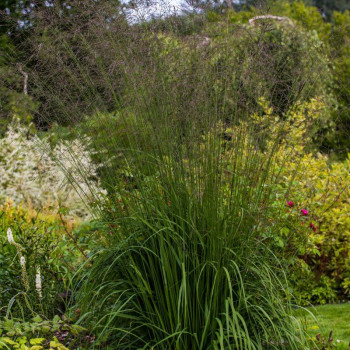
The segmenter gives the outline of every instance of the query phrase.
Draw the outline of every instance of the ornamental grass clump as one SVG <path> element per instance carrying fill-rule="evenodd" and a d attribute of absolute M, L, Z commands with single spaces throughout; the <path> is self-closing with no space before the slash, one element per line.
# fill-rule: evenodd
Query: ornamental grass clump
<path fill-rule="evenodd" d="M 81 276 L 74 295 L 82 316 L 81 322 L 90 323 L 101 345 L 119 349 L 202 349 L 307 349 L 306 340 L 301 326 L 293 315 L 284 270 L 283 258 L 277 259 L 267 238 L 279 233 L 282 226 L 276 213 L 276 198 L 274 194 L 282 165 L 276 162 L 276 155 L 285 136 L 285 122 L 279 123 L 273 141 L 267 139 L 266 128 L 257 126 L 253 113 L 263 118 L 264 113 L 258 104 L 259 98 L 265 96 L 267 80 L 279 72 L 260 69 L 266 60 L 280 60 L 282 55 L 275 55 L 286 46 L 274 44 L 274 50 L 263 44 L 269 40 L 272 27 L 243 25 L 207 39 L 194 36 L 182 37 L 171 28 L 161 31 L 150 24 L 130 24 L 119 15 L 104 17 L 104 12 L 87 8 L 89 16 L 82 17 L 86 21 L 69 33 L 69 28 L 53 41 L 41 46 L 38 58 L 53 60 L 55 56 L 44 55 L 47 48 L 58 49 L 59 64 L 69 73 L 75 93 L 81 92 L 82 105 L 89 107 L 90 113 L 83 121 L 84 132 L 89 130 L 94 148 L 103 162 L 104 185 L 108 188 L 107 198 L 97 206 L 101 220 L 109 226 L 107 244 L 90 258 L 88 271 Z M 301 84 L 298 75 L 290 75 L 283 100 L 289 102 L 288 110 L 295 108 L 295 98 L 314 83 L 306 81 Z M 58 18 L 45 19 L 48 24 L 45 34 L 49 36 Z M 273 30 L 287 33 L 298 29 L 281 25 Z M 69 99 L 62 102 L 66 121 L 69 117 Z M 283 68 L 282 62 L 270 62 L 266 69 Z M 254 38 L 247 50 L 239 44 L 250 37 Z M 280 207 L 285 211 L 285 198 L 281 198 Z M 82 10 L 76 7 L 78 19 Z M 50 94 L 50 86 L 43 91 Z M 101 77 L 96 86 L 96 76 Z M 312 77 L 320 76 L 314 71 Z"/>
<path fill-rule="evenodd" d="M 245 127 L 239 126 L 231 144 L 231 163 L 229 168 L 221 156 L 226 151 L 221 138 L 222 130 L 213 126 L 205 132 L 205 137 L 196 140 L 188 139 L 181 133 L 176 134 L 176 128 L 168 126 L 159 130 L 155 138 L 161 137 L 160 143 L 155 139 L 150 151 L 130 171 L 134 184 L 127 201 L 111 206 L 117 212 L 106 219 L 117 227 L 112 230 L 110 247 L 100 251 L 87 275 L 78 298 L 85 317 L 93 322 L 102 339 L 108 339 L 119 349 L 141 348 L 178 349 L 247 349 L 280 348 L 302 349 L 305 345 L 302 333 L 296 331 L 300 327 L 292 315 L 287 293 L 282 265 L 273 254 L 264 238 L 265 230 L 278 231 L 278 223 L 271 227 L 268 221 L 270 217 L 269 207 L 270 193 L 273 189 L 269 165 L 273 156 L 266 158 L 260 156 L 255 142 Z M 136 140 L 129 152 L 136 157 L 140 151 Z M 163 131 L 167 131 L 169 135 L 159 135 Z"/>

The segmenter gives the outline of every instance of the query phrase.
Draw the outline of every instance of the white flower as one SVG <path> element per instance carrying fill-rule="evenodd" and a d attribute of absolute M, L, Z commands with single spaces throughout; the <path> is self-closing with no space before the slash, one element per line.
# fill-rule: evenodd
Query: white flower
<path fill-rule="evenodd" d="M 36 289 L 40 299 L 42 298 L 42 291 L 41 276 L 40 267 L 37 267 L 36 277 L 35 282 L 36 280 Z"/>
<path fill-rule="evenodd" d="M 9 243 L 13 245 L 15 244 L 14 238 L 12 232 L 11 228 L 8 228 L 7 231 L 7 238 Z"/>
<path fill-rule="evenodd" d="M 29 283 L 26 268 L 25 263 L 26 265 L 26 261 L 24 256 L 21 256 L 20 259 L 20 263 L 22 271 L 22 278 L 23 284 L 27 292 L 29 289 Z"/>

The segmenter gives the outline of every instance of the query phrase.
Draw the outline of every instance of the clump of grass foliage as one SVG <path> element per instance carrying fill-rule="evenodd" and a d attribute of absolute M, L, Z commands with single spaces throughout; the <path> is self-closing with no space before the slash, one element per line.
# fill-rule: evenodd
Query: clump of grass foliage
<path fill-rule="evenodd" d="M 61 97 L 62 111 L 67 119 L 76 117 L 69 108 L 69 98 L 79 95 L 94 117 L 87 117 L 85 123 L 99 152 L 97 156 L 105 164 L 103 172 L 108 193 L 107 200 L 98 205 L 100 218 L 111 226 L 108 245 L 91 258 L 91 268 L 86 269 L 75 294 L 84 321 L 90 322 L 101 342 L 117 349 L 307 349 L 306 340 L 300 326 L 292 313 L 284 271 L 284 262 L 277 259 L 265 238 L 267 229 L 271 234 L 280 230 L 274 196 L 275 184 L 279 183 L 279 168 L 275 162 L 275 155 L 284 138 L 283 122 L 271 149 L 265 150 L 266 133 L 263 128 L 257 128 L 250 116 L 260 110 L 251 98 L 265 96 L 260 58 L 266 61 L 272 54 L 263 43 L 264 34 L 271 32 L 271 23 L 254 26 L 244 26 L 221 31 L 221 40 L 214 43 L 202 36 L 181 37 L 171 27 L 171 19 L 167 30 L 154 30 L 151 23 L 130 24 L 120 15 L 113 16 L 97 8 L 92 10 L 85 5 L 77 11 L 77 26 L 71 31 L 72 19 L 59 27 L 67 30 L 55 35 L 55 24 L 59 16 L 43 17 L 47 36 L 54 33 L 51 44 L 47 39 L 38 52 L 44 62 L 55 62 L 65 70 L 56 70 L 51 64 L 51 78 L 69 71 L 71 95 L 64 95 L 65 85 L 59 90 L 38 80 L 35 85 L 55 101 Z M 302 81 L 298 75 L 288 77 L 288 88 L 283 100 L 291 102 L 290 110 L 298 103 L 295 97 L 314 82 Z M 256 44 L 246 49 L 233 39 L 250 34 Z M 287 22 L 285 30 L 293 30 Z M 45 50 L 45 45 L 57 51 Z"/>

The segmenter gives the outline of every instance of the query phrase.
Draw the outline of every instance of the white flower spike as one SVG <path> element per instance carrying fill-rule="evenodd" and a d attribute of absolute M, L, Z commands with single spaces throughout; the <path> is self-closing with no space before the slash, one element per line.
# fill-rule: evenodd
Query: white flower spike
<path fill-rule="evenodd" d="M 15 243 L 13 235 L 11 228 L 8 228 L 7 231 L 7 238 L 9 243 L 13 245 L 15 245 Z"/>
<path fill-rule="evenodd" d="M 36 289 L 40 299 L 42 298 L 42 291 L 41 276 L 40 267 L 41 266 L 37 267 L 36 278 Z"/>

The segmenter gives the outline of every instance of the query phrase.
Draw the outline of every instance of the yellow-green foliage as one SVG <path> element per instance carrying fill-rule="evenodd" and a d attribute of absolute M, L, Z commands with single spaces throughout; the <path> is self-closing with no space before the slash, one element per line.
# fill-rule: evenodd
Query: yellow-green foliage
<path fill-rule="evenodd" d="M 296 204 L 309 210 L 310 214 L 309 221 L 315 225 L 315 232 L 312 230 L 309 236 L 310 247 L 299 257 L 308 265 L 301 268 L 296 276 L 295 281 L 297 292 L 301 299 L 312 302 L 324 303 L 334 301 L 338 296 L 345 297 L 349 294 L 350 278 L 350 169 L 350 156 L 343 162 L 329 164 L 328 158 L 322 155 L 314 156 L 307 154 L 300 158 L 298 173 L 294 180 L 294 186 L 290 196 L 293 201 L 295 197 Z M 296 164 L 289 164 L 292 171 Z"/>
<path fill-rule="evenodd" d="M 13 340 L 8 337 L 0 337 L 0 349 L 8 349 L 31 350 L 52 349 L 63 350 L 67 350 L 69 349 L 59 342 L 55 337 L 50 341 L 46 342 L 46 338 L 28 338 L 25 336 Z M 48 344 L 46 347 L 45 343 Z"/>
<path fill-rule="evenodd" d="M 278 154 L 278 161 L 282 187 L 291 186 L 285 189 L 287 194 L 286 201 L 293 203 L 293 207 L 287 210 L 301 219 L 302 229 L 307 234 L 308 240 L 306 247 L 301 246 L 298 250 L 298 257 L 292 270 L 292 279 L 294 286 L 294 293 L 299 302 L 306 303 L 310 302 L 323 303 L 334 301 L 339 297 L 345 298 L 350 291 L 350 154 L 344 162 L 333 162 L 325 155 L 308 151 L 307 147 L 310 143 L 312 136 L 312 130 L 324 107 L 320 101 L 314 100 L 289 113 L 286 121 L 272 115 L 272 111 L 265 105 L 265 115 L 261 117 L 255 116 L 258 124 L 265 127 L 272 137 L 268 145 L 268 149 L 272 148 L 274 135 L 280 132 L 285 132 L 285 141 Z M 308 215 L 301 215 L 302 208 L 308 210 Z"/>
<path fill-rule="evenodd" d="M 67 319 L 63 320 L 57 315 L 51 320 L 43 320 L 40 316 L 36 316 L 25 322 L 20 320 L 4 318 L 0 320 L 0 349 L 9 349 L 32 350 L 49 349 L 66 350 L 74 344 L 74 348 L 85 349 L 88 344 L 93 342 L 94 337 L 88 334 L 86 329 L 78 325 L 70 324 Z"/>
<path fill-rule="evenodd" d="M 32 208 L 25 207 L 21 206 L 16 206 L 11 200 L 7 200 L 6 202 L 0 205 L 0 210 L 2 214 L 2 224 L 13 225 L 18 221 L 18 217 L 22 218 L 24 223 L 29 226 L 33 226 L 33 221 L 34 219 L 41 223 L 44 223 L 48 226 L 56 224 L 56 232 L 57 234 L 66 232 L 60 219 L 60 211 L 53 211 L 48 208 L 38 211 Z M 74 228 L 80 224 L 79 219 L 69 220 L 65 220 L 65 227 L 70 231 L 74 230 Z"/>

